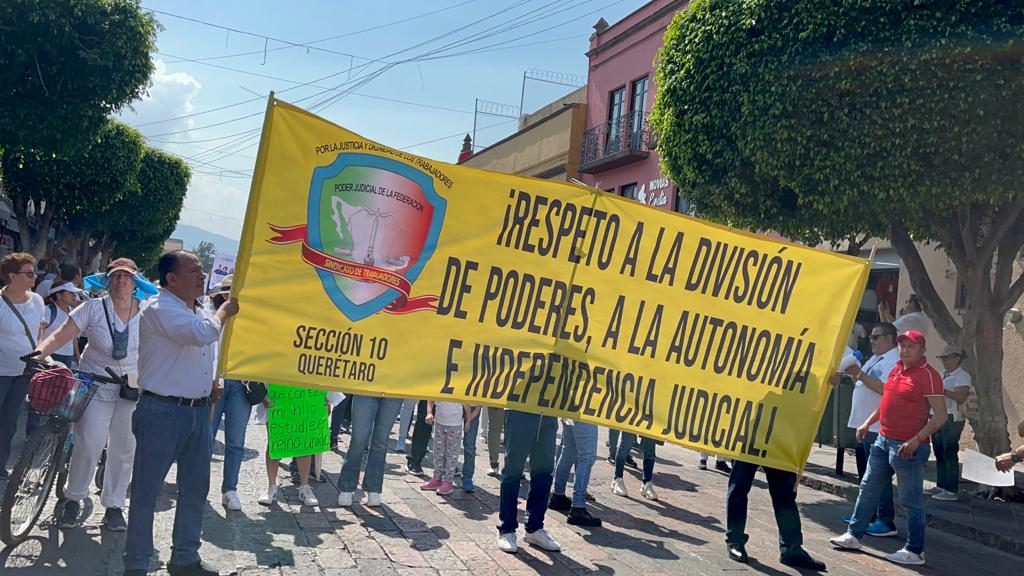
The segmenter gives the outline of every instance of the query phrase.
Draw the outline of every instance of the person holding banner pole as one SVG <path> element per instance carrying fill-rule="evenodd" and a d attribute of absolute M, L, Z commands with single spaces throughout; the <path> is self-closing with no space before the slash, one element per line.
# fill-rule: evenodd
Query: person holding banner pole
<path fill-rule="evenodd" d="M 207 501 L 210 479 L 209 414 L 214 377 L 213 346 L 219 341 L 224 322 L 239 311 L 237 299 L 230 298 L 213 314 L 196 304 L 205 291 L 205 275 L 199 258 L 190 252 L 175 251 L 162 255 L 157 264 L 162 293 L 142 306 L 139 322 L 139 381 L 142 392 L 132 419 L 132 428 L 136 441 L 127 535 L 123 557 L 126 576 L 145 576 L 153 554 L 153 524 L 157 500 L 163 490 L 164 481 L 172 463 L 177 465 L 177 493 L 172 552 L 166 569 L 171 576 L 213 576 L 220 572 L 203 563 L 199 555 L 204 511 Z"/>
<path fill-rule="evenodd" d="M 795 473 L 761 465 L 766 476 L 780 538 L 780 562 L 788 566 L 815 571 L 823 571 L 827 568 L 824 563 L 811 557 L 803 548 L 802 527 L 795 497 L 799 479 Z M 729 479 L 727 495 L 727 522 L 726 541 L 729 558 L 737 562 L 745 563 L 749 560 L 745 545 L 749 538 L 745 531 L 747 516 L 748 495 L 759 465 L 735 459 Z"/>
<path fill-rule="evenodd" d="M 362 485 L 367 497 L 367 507 L 380 507 L 384 473 L 390 435 L 403 403 L 403 399 L 354 395 L 352 401 L 352 423 L 351 438 L 338 481 L 338 506 L 348 507 L 352 505 L 354 492 L 359 480 L 364 451 L 369 447 Z"/>
<path fill-rule="evenodd" d="M 518 552 L 516 533 L 518 526 L 518 503 L 520 487 L 527 457 L 530 461 L 530 485 L 527 504 L 526 542 L 552 552 L 560 552 L 561 546 L 544 530 L 544 520 L 552 483 L 558 420 L 554 417 L 512 410 L 505 410 L 505 460 L 500 489 L 498 549 L 508 553 Z"/>

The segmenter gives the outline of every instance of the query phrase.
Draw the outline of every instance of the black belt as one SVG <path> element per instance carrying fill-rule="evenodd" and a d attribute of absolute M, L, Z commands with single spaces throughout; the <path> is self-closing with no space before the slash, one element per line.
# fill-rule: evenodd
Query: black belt
<path fill-rule="evenodd" d="M 182 406 L 191 407 L 200 407 L 209 406 L 210 398 L 206 397 L 196 399 L 171 396 L 164 396 L 148 391 L 143 391 L 142 394 L 162 401 Z"/>

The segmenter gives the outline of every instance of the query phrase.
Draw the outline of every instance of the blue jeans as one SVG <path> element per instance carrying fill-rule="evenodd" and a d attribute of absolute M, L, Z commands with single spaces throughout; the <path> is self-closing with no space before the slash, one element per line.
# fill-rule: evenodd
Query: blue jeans
<path fill-rule="evenodd" d="M 615 459 L 617 453 L 617 448 L 619 443 L 620 431 L 617 429 L 608 428 L 608 438 L 609 458 Z"/>
<path fill-rule="evenodd" d="M 952 415 L 948 415 L 946 422 L 932 437 L 932 441 L 936 458 L 937 487 L 956 493 L 959 488 L 959 479 L 960 475 L 958 455 L 960 438 L 964 427 L 964 421 L 955 422 Z"/>
<path fill-rule="evenodd" d="M 911 459 L 906 459 L 899 455 L 898 451 L 903 442 L 889 439 L 880 434 L 871 450 L 866 473 L 861 483 L 860 490 L 848 532 L 859 539 L 863 538 L 872 516 L 877 508 L 880 495 L 887 484 L 891 485 L 892 475 L 896 474 L 900 498 L 908 523 L 907 549 L 916 554 L 923 553 L 926 521 L 923 490 L 924 468 L 929 458 L 930 445 L 921 443 Z"/>
<path fill-rule="evenodd" d="M 462 468 L 462 476 L 463 482 L 470 481 L 471 483 L 475 473 L 475 465 L 477 450 L 477 440 L 480 423 L 480 414 L 470 424 L 469 430 L 463 436 L 463 440 L 464 460 Z"/>
<path fill-rule="evenodd" d="M 28 379 L 20 376 L 0 376 L 0 470 L 6 471 L 6 466 L 10 455 L 12 442 L 17 430 L 17 424 L 22 408 L 26 403 L 27 387 Z"/>
<path fill-rule="evenodd" d="M 402 398 L 384 398 L 364 396 L 352 396 L 352 423 L 350 444 L 339 476 L 338 487 L 340 492 L 352 493 L 358 484 L 364 452 L 369 445 L 369 450 L 362 485 L 364 491 L 368 493 L 381 493 L 383 485 L 383 479 L 390 434 L 403 403 Z"/>
<path fill-rule="evenodd" d="M 127 536 L 123 557 L 126 570 L 148 569 L 153 552 L 153 521 L 157 500 L 162 491 L 165 479 L 171 465 L 177 463 L 177 495 L 170 564 L 185 565 L 198 562 L 204 511 L 207 501 L 210 477 L 209 404 L 195 407 L 180 406 L 142 394 L 133 415 L 132 428 L 137 444 L 134 462 Z"/>
<path fill-rule="evenodd" d="M 558 422 L 557 418 L 512 410 L 505 410 L 505 461 L 501 479 L 499 518 L 501 523 L 498 528 L 500 534 L 515 532 L 518 527 L 518 501 L 521 481 L 527 456 L 530 460 L 530 484 L 527 502 L 527 514 L 526 531 L 530 533 L 542 529 L 551 487 Z"/>
<path fill-rule="evenodd" d="M 895 510 L 892 482 L 885 484 L 880 494 L 878 507 L 870 522 L 874 522 L 876 519 L 881 521 L 888 527 L 895 529 Z M 874 432 L 868 432 L 865 437 L 864 441 L 856 446 L 856 450 L 858 474 L 859 480 L 863 480 L 863 478 L 866 473 L 868 460 L 870 456 L 871 449 L 878 437 L 878 433 Z"/>
<path fill-rule="evenodd" d="M 397 440 L 395 446 L 396 451 L 405 449 L 407 436 L 413 420 L 414 410 L 418 401 L 413 399 L 404 399 L 401 410 L 400 409 L 399 426 L 399 431 Z"/>
<path fill-rule="evenodd" d="M 640 441 L 641 452 L 643 453 L 642 474 L 642 479 L 643 483 L 651 482 L 653 478 L 653 472 L 656 455 L 656 444 L 654 440 L 649 438 L 643 437 Z M 615 459 L 615 478 L 622 478 L 626 459 L 636 439 L 636 435 L 628 432 L 622 432 Z"/>
<path fill-rule="evenodd" d="M 212 454 L 214 439 L 223 419 L 224 425 L 224 441 L 225 447 L 224 456 L 223 477 L 221 489 L 222 494 L 237 490 L 240 467 L 243 459 L 246 431 L 252 407 L 246 398 L 246 389 L 244 384 L 237 380 L 224 380 L 224 393 L 214 410 L 210 428 L 210 448 Z"/>
<path fill-rule="evenodd" d="M 554 482 L 554 494 L 564 495 L 570 470 L 575 463 L 575 474 L 572 501 L 572 508 L 586 508 L 586 492 L 589 484 L 590 476 L 597 453 L 598 427 L 594 424 L 582 422 L 565 420 L 563 424 L 562 442 L 555 469 Z"/>

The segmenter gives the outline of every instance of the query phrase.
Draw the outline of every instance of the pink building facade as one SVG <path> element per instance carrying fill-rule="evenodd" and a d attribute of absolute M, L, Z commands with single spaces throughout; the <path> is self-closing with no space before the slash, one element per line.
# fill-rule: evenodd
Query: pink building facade
<path fill-rule="evenodd" d="M 658 155 L 653 146 L 647 120 L 656 94 L 654 60 L 663 42 L 663 35 L 675 14 L 686 8 L 689 0 L 653 0 L 611 26 L 603 20 L 599 21 L 590 40 L 587 92 L 587 112 L 586 129 L 583 135 L 579 171 L 585 184 L 666 210 L 689 212 L 688 202 L 678 197 L 676 187 L 660 170 Z"/>

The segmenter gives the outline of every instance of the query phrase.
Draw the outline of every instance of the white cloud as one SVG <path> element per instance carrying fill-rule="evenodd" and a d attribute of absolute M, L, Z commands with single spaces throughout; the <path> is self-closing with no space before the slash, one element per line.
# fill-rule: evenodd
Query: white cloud
<path fill-rule="evenodd" d="M 134 126 L 148 124 L 138 129 L 147 136 L 190 129 L 195 126 L 194 118 L 179 118 L 194 112 L 193 100 L 199 93 L 202 87 L 196 78 L 185 72 L 168 73 L 166 64 L 159 59 L 154 62 L 155 69 L 151 77 L 151 84 L 146 95 L 118 114 L 121 119 Z M 188 140 L 192 138 L 191 131 L 162 138 L 172 140 Z M 156 124 L 148 123 L 174 119 Z"/>
<path fill-rule="evenodd" d="M 185 207 L 178 222 L 191 225 L 232 238 L 240 238 L 242 223 L 249 193 L 249 180 L 205 175 L 201 174 L 193 174 L 185 202 Z"/>

